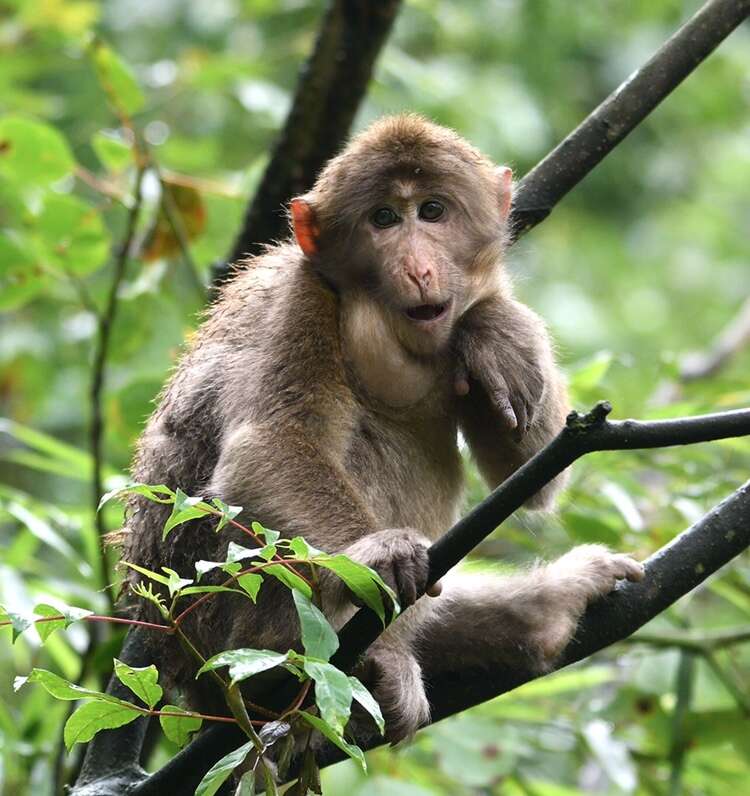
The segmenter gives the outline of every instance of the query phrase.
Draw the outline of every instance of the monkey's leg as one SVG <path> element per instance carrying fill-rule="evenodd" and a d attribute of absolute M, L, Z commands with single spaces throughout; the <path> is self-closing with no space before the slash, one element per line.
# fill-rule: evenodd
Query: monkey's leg
<path fill-rule="evenodd" d="M 417 631 L 415 647 L 426 676 L 458 666 L 509 664 L 527 666 L 536 671 L 544 671 L 549 668 L 572 638 L 579 619 L 589 603 L 611 592 L 619 579 L 642 580 L 644 573 L 642 565 L 628 555 L 615 553 L 600 545 L 581 545 L 550 564 L 538 565 L 525 573 L 505 577 L 477 576 L 456 573 L 443 579 L 443 594 L 429 603 L 432 608 Z"/>

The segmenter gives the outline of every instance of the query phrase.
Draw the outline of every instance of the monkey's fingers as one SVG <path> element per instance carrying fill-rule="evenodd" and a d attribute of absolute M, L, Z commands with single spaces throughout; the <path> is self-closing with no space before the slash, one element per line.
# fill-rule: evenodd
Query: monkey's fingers
<path fill-rule="evenodd" d="M 517 416 L 516 410 L 511 400 L 511 393 L 507 383 L 503 377 L 497 373 L 487 372 L 483 377 L 484 384 L 494 408 L 500 417 L 502 426 L 507 430 L 512 431 L 520 426 Z"/>
<path fill-rule="evenodd" d="M 438 597 L 442 593 L 443 587 L 441 581 L 438 581 L 428 587 L 425 594 L 431 597 Z"/>

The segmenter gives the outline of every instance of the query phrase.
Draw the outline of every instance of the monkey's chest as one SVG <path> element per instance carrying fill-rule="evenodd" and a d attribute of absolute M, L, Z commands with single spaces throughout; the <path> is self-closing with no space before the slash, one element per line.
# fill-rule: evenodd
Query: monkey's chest
<path fill-rule="evenodd" d="M 348 465 L 359 491 L 381 527 L 412 527 L 433 538 L 442 534 L 456 519 L 462 493 L 463 477 L 461 458 L 457 447 L 455 422 L 446 416 L 416 421 L 390 419 L 371 413 L 363 417 L 348 451 Z"/>

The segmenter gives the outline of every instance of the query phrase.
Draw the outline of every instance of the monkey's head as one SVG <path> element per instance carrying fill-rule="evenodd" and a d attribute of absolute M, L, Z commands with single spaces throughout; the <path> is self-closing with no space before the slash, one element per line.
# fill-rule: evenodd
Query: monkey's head
<path fill-rule="evenodd" d="M 431 354 L 445 347 L 458 318 L 497 284 L 511 198 L 512 176 L 511 169 L 496 166 L 454 132 L 411 114 L 383 118 L 352 140 L 344 151 L 327 164 L 310 192 L 293 200 L 290 208 L 295 237 L 311 265 L 338 291 L 364 291 L 382 308 L 401 343 L 415 354 Z"/>

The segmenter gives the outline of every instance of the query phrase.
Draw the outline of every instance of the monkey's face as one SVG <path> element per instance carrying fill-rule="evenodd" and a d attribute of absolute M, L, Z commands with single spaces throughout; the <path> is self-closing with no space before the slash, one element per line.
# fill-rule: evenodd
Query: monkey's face
<path fill-rule="evenodd" d="M 412 116 L 382 120 L 352 142 L 348 148 L 325 168 L 310 194 L 292 201 L 291 211 L 297 241 L 321 276 L 341 292 L 365 292 L 385 315 L 400 343 L 418 356 L 434 354 L 448 346 L 457 319 L 497 283 L 511 193 L 511 170 L 498 169 L 454 133 Z"/>

